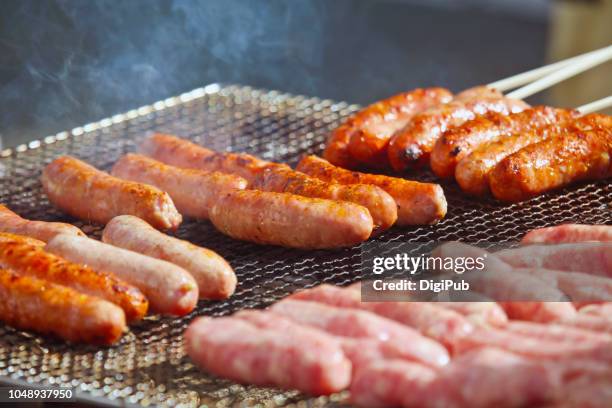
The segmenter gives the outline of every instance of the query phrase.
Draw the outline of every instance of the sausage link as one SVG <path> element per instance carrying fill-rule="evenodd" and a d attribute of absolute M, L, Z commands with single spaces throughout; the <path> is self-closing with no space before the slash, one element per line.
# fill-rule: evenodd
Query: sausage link
<path fill-rule="evenodd" d="M 197 284 L 194 279 L 188 272 L 176 265 L 134 252 L 119 248 L 88 238 L 63 235 L 58 235 L 47 244 L 46 250 L 76 263 L 86 264 L 94 269 L 111 272 L 138 288 L 146 295 L 153 311 L 164 314 L 181 316 L 190 312 L 195 308 L 198 297 L 198 291 Z"/>
<path fill-rule="evenodd" d="M 194 245 L 189 242 L 169 236 L 155 229 L 144 221 L 136 217 L 126 215 L 114 218 L 106 226 L 103 232 L 102 239 L 106 243 L 132 251 L 173 263 L 185 269 L 194 277 L 198 285 L 200 298 L 213 299 L 224 299 L 232 295 L 236 287 L 237 279 L 230 265 L 220 256 L 211 250 Z"/>
<path fill-rule="evenodd" d="M 313 155 L 303 157 L 296 169 L 301 172 L 325 181 L 348 185 L 355 184 L 368 184 L 376 186 L 387 192 L 395 200 L 397 207 L 397 224 L 402 226 L 434 224 L 446 216 L 447 204 L 442 187 L 436 184 L 424 183 L 387 176 L 362 173 L 347 170 L 334 166 L 325 160 Z"/>
<path fill-rule="evenodd" d="M 70 224 L 55 222 L 33 221 L 25 219 L 21 217 L 0 203 L 0 232 L 4 232 L 27 236 L 46 242 L 58 234 L 69 234 L 82 236 L 86 235 L 78 228 Z"/>
<path fill-rule="evenodd" d="M 75 217 L 104 224 L 117 215 L 129 214 L 137 216 L 146 220 L 157 228 L 164 229 L 176 229 L 183 219 L 177 211 L 169 195 L 151 186 L 119 179 L 97 169 L 73 157 L 65 156 L 56 159 L 44 168 L 42 178 L 43 189 L 52 203 L 67 213 Z"/>
<path fill-rule="evenodd" d="M 266 168 L 255 181 L 253 187 L 262 191 L 283 192 L 309 197 L 351 202 L 364 206 L 368 209 L 375 225 L 375 233 L 379 233 L 391 227 L 397 219 L 397 207 L 395 202 L 389 194 L 375 186 L 363 184 L 345 185 L 323 181 L 283 166 L 271 165 Z"/>
<path fill-rule="evenodd" d="M 455 171 L 456 180 L 463 190 L 473 195 L 485 195 L 489 190 L 488 177 L 491 171 L 501 160 L 527 146 L 544 140 L 554 136 L 561 136 L 569 132 L 579 129 L 606 128 L 612 126 L 608 116 L 596 114 L 591 114 L 572 120 L 564 120 L 549 126 L 539 127 L 501 136 L 484 143 L 463 158 L 457 165 Z"/>
<path fill-rule="evenodd" d="M 345 247 L 355 245 L 368 239 L 373 229 L 372 217 L 366 208 L 353 203 L 303 197 L 287 193 L 264 192 L 252 190 L 247 190 L 231 193 L 220 199 L 213 207 L 210 216 L 211 222 L 222 232 L 234 238 L 262 244 L 269 244 L 295 248 L 311 249 Z"/>
<path fill-rule="evenodd" d="M 556 123 L 561 123 L 569 121 L 577 116 L 578 112 L 574 110 L 552 108 L 547 106 L 537 106 L 524 111 L 507 115 L 496 112 L 490 112 L 485 115 L 477 117 L 443 133 L 436 143 L 431 154 L 430 161 L 431 168 L 437 176 L 444 178 L 454 177 L 456 164 L 463 158 L 479 146 L 487 142 L 509 134 L 528 131 Z"/>
<path fill-rule="evenodd" d="M 432 108 L 414 116 L 406 126 L 395 133 L 389 143 L 388 152 L 389 160 L 393 169 L 399 172 L 424 166 L 429 162 L 430 154 L 438 138 L 446 131 L 476 117 L 492 111 L 505 114 L 521 111 L 528 107 L 523 101 L 506 98 L 501 94 L 484 87 L 480 87 L 460 95 L 451 102 L 437 107 Z"/>
<path fill-rule="evenodd" d="M 101 299 L 80 293 L 70 288 L 54 284 L 44 280 L 29 276 L 22 276 L 12 271 L 0 269 L 0 320 L 18 329 L 30 330 L 45 334 L 51 334 L 72 342 L 82 342 L 103 345 L 110 345 L 118 341 L 126 329 L 125 317 L 123 311 L 114 304 Z"/>
<path fill-rule="evenodd" d="M 123 309 L 129 322 L 139 320 L 147 313 L 148 302 L 140 290 L 120 279 L 111 273 L 96 271 L 87 266 L 72 263 L 45 251 L 43 247 L 30 239 L 0 232 L 0 268 L 8 268 L 21 274 L 47 280 L 51 282 L 72 288 L 79 292 L 104 299 L 117 305 Z"/>
<path fill-rule="evenodd" d="M 574 131 L 561 135 L 557 135 L 535 144 L 526 147 L 500 161 L 490 174 L 489 179 L 489 184 L 491 191 L 496 198 L 503 201 L 514 202 L 525 200 L 548 191 L 563 187 L 579 181 L 604 179 L 612 176 L 612 130 L 600 129 L 586 131 Z"/>
<path fill-rule="evenodd" d="M 207 171 L 216 171 L 224 173 L 235 174 L 244 178 L 250 183 L 256 178 L 260 171 L 270 163 L 254 156 L 242 153 L 218 153 L 181 138 L 165 134 L 154 134 L 145 140 L 141 145 L 139 150 L 143 154 L 170 165 L 178 167 L 195 169 Z"/>
<path fill-rule="evenodd" d="M 612 225 L 595 225 L 573 224 L 561 224 L 555 226 L 540 228 L 529 231 L 521 240 L 521 244 L 527 244 L 546 243 L 550 244 L 567 243 L 595 241 L 606 242 L 612 242 Z"/>
<path fill-rule="evenodd" d="M 450 102 L 453 94 L 445 88 L 418 89 L 396 95 L 368 106 L 350 117 L 336 132 L 345 132 L 350 135 L 348 149 L 350 156 L 360 163 L 373 168 L 388 168 L 387 145 L 393 133 L 406 125 L 415 114 L 440 104 Z"/>
<path fill-rule="evenodd" d="M 247 181 L 241 177 L 235 175 L 174 167 L 144 156 L 136 154 L 126 154 L 113 167 L 111 174 L 120 178 L 154 186 L 168 193 L 181 214 L 195 218 L 208 219 L 208 214 L 216 199 L 232 191 L 246 189 Z"/>

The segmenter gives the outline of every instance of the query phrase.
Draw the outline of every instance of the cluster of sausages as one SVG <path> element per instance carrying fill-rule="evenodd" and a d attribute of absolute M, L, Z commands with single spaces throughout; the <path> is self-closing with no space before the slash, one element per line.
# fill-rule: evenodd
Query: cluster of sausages
<path fill-rule="evenodd" d="M 165 315 L 182 316 L 194 310 L 199 298 L 214 299 L 225 299 L 234 292 L 237 281 L 233 270 L 222 257 L 209 250 L 164 234 L 140 218 L 130 215 L 116 216 L 108 222 L 103 232 L 102 242 L 87 237 L 80 229 L 68 224 L 25 220 L 0 204 L 0 320 L 17 328 L 56 336 L 69 341 L 108 345 L 117 342 L 127 329 L 127 325 L 143 318 L 149 310 Z M 96 216 L 102 217 L 100 210 Z"/>
<path fill-rule="evenodd" d="M 429 164 L 436 175 L 442 178 L 455 178 L 465 192 L 481 196 L 490 193 L 499 200 L 510 202 L 522 201 L 551 190 L 557 189 L 578 181 L 604 179 L 612 176 L 612 120 L 609 116 L 596 114 L 582 116 L 576 111 L 543 106 L 531 107 L 521 101 L 507 98 L 497 91 L 484 87 L 475 87 L 453 96 L 449 91 L 439 88 L 419 89 L 392 97 L 367 107 L 351 117 L 330 135 L 323 156 L 333 164 L 349 169 L 364 167 L 383 169 L 391 168 L 398 172 L 417 169 Z"/>
<path fill-rule="evenodd" d="M 295 293 L 264 310 L 245 310 L 228 317 L 195 319 L 185 333 L 185 347 L 194 362 L 207 371 L 242 383 L 293 389 L 316 395 L 325 395 L 349 389 L 351 402 L 362 407 L 450 407 L 463 408 L 544 406 L 567 407 L 608 407 L 612 359 L 612 260 L 610 256 L 612 241 L 612 226 L 565 225 L 532 231 L 523 239 L 524 247 L 486 255 L 491 270 L 502 271 L 496 283 L 478 286 L 480 302 L 401 302 L 395 301 L 363 302 L 361 298 L 362 284 L 358 283 L 345 288 L 324 284 Z M 598 267 L 587 272 L 574 272 L 566 260 L 579 255 L 566 253 L 560 243 L 607 245 L 599 248 Z M 566 296 L 563 302 L 524 301 L 493 301 L 501 290 L 517 298 L 534 285 L 548 285 Z M 481 249 L 450 243 L 436 249 L 447 256 L 465 256 Z M 531 259 L 532 265 L 524 265 L 525 259 Z M 579 294 L 591 290 L 590 297 Z M 503 280 L 511 274 L 514 280 Z M 525 285 L 516 284 L 525 278 Z M 587 252 L 583 258 L 594 255 Z"/>

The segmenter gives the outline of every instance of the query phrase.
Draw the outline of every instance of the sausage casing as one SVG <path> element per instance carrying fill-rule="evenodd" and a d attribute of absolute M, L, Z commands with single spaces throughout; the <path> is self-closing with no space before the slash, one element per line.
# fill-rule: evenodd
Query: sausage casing
<path fill-rule="evenodd" d="M 0 320 L 19 329 L 35 331 L 44 334 L 52 334 L 72 342 L 81 342 L 104 345 L 109 345 L 117 342 L 126 329 L 125 317 L 121 308 L 107 301 L 80 293 L 72 289 L 30 276 L 24 276 L 12 271 L 0 269 Z"/>
<path fill-rule="evenodd" d="M 442 134 L 436 143 L 431 154 L 430 161 L 431 168 L 437 176 L 445 178 L 454 177 L 456 164 L 464 157 L 482 144 L 508 134 L 528 131 L 556 123 L 566 122 L 576 117 L 579 113 L 573 110 L 553 108 L 546 106 L 537 106 L 526 110 L 508 115 L 496 112 L 491 112 L 468 121 L 457 127 L 451 128 Z"/>
<path fill-rule="evenodd" d="M 414 116 L 406 126 L 396 132 L 389 142 L 388 152 L 389 160 L 393 169 L 399 172 L 424 166 L 429 163 L 430 154 L 438 138 L 446 131 L 476 117 L 492 111 L 506 114 L 523 110 L 528 106 L 523 101 L 505 98 L 502 94 L 484 87 L 479 87 L 461 93 L 451 102 L 425 111 Z"/>
<path fill-rule="evenodd" d="M 194 277 L 198 285 L 200 298 L 217 299 L 223 299 L 229 297 L 235 290 L 237 279 L 230 265 L 220 256 L 211 250 L 194 245 L 189 242 L 169 236 L 155 229 L 145 222 L 137 217 L 125 215 L 114 218 L 106 226 L 103 232 L 102 240 L 109 244 L 173 263 L 185 269 Z"/>
<path fill-rule="evenodd" d="M 324 157 L 330 156 L 333 160 L 335 150 L 341 149 L 340 141 L 348 138 L 348 152 L 352 159 L 368 167 L 377 168 L 385 168 L 389 166 L 387 155 L 387 145 L 393 133 L 401 128 L 409 122 L 413 115 L 436 105 L 450 102 L 453 93 L 443 88 L 432 88 L 418 89 L 396 95 L 368 106 L 353 115 L 332 133 L 328 146 L 324 153 Z M 331 160 L 333 164 L 341 165 Z"/>
<path fill-rule="evenodd" d="M 75 217 L 104 224 L 117 215 L 130 214 L 144 219 L 156 227 L 162 229 L 175 229 L 182 222 L 182 217 L 177 211 L 169 195 L 152 186 L 119 179 L 97 169 L 73 157 L 65 156 L 53 160 L 43 171 L 42 180 L 43 188 L 50 201 L 64 211 Z"/>
<path fill-rule="evenodd" d="M 290 193 L 306 197 L 319 198 L 351 202 L 364 206 L 368 209 L 374 222 L 376 233 L 384 231 L 393 225 L 397 219 L 397 205 L 391 196 L 383 190 L 375 186 L 364 184 L 344 185 L 336 183 L 323 181 L 314 177 L 309 176 L 301 172 L 293 170 L 283 165 L 272 165 L 266 168 L 255 181 L 252 187 L 265 191 Z"/>
<path fill-rule="evenodd" d="M 120 178 L 154 186 L 168 193 L 181 214 L 195 218 L 208 219 L 208 212 L 218 197 L 225 195 L 229 192 L 246 188 L 248 182 L 239 176 L 217 172 L 207 172 L 199 170 L 181 168 L 165 164 L 145 156 L 136 154 L 126 154 L 113 167 L 111 174 Z"/>
<path fill-rule="evenodd" d="M 46 242 L 58 234 L 69 234 L 82 236 L 86 235 L 78 228 L 70 224 L 55 222 L 33 221 L 25 219 L 21 217 L 0 203 L 0 232 L 5 232 L 19 235 L 28 236 Z"/>
<path fill-rule="evenodd" d="M 151 157 L 164 163 L 178 167 L 196 169 L 207 171 L 215 171 L 237 175 L 242 177 L 250 183 L 255 179 L 261 170 L 270 163 L 254 156 L 242 153 L 218 153 L 184 139 L 170 135 L 157 133 L 146 139 L 140 146 L 140 152 L 145 155 Z"/>
<path fill-rule="evenodd" d="M 118 305 L 123 309 L 129 322 L 141 319 L 147 312 L 148 302 L 140 290 L 120 279 L 112 273 L 94 270 L 87 266 L 75 264 L 45 251 L 43 247 L 30 239 L 0 232 L 0 267 L 10 269 L 26 276 L 31 276 L 69 287 L 87 295 L 96 296 Z"/>
<path fill-rule="evenodd" d="M 357 244 L 369 238 L 373 228 L 373 219 L 366 208 L 353 203 L 303 197 L 287 193 L 280 193 L 246 190 L 231 193 L 220 199 L 211 211 L 210 218 L 213 224 L 222 232 L 234 238 L 260 243 L 307 249 L 345 247 Z"/>
<path fill-rule="evenodd" d="M 355 184 L 368 184 L 376 186 L 387 192 L 395 200 L 397 207 L 397 225 L 423 225 L 434 224 L 443 218 L 447 211 L 447 202 L 443 191 L 440 185 L 429 183 L 424 183 L 382 175 L 369 174 L 346 170 L 335 166 L 323 159 L 313 155 L 303 157 L 296 169 L 301 172 L 325 181 L 348 185 Z"/>
<path fill-rule="evenodd" d="M 503 201 L 515 202 L 525 200 L 548 191 L 560 188 L 579 181 L 604 179 L 612 176 L 612 129 L 595 129 L 587 131 L 575 131 L 551 137 L 538 143 L 530 145 L 508 156 L 498 163 L 489 176 L 489 184 L 491 191 L 496 198 Z"/>
<path fill-rule="evenodd" d="M 157 259 L 100 242 L 89 238 L 60 235 L 50 241 L 46 246 L 46 250 L 74 262 L 88 265 L 93 269 L 111 272 L 140 289 L 148 299 L 152 310 L 159 313 L 171 315 L 185 315 L 195 308 L 198 297 L 198 287 L 194 279 L 188 272 L 176 265 Z"/>

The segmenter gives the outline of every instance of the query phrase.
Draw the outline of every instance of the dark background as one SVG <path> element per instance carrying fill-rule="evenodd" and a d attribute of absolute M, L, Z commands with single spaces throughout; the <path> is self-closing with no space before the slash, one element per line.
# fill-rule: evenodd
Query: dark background
<path fill-rule="evenodd" d="M 440 85 L 456 90 L 491 81 L 543 64 L 545 60 L 550 4 L 546 1 L 390 1 L 356 0 L 282 1 L 187 0 L 163 1 L 52 0 L 46 1 L 3 0 L 0 18 L 0 133 L 5 148 L 93 121 L 213 82 L 231 82 L 358 103 L 367 103 L 400 91 L 419 86 Z"/>

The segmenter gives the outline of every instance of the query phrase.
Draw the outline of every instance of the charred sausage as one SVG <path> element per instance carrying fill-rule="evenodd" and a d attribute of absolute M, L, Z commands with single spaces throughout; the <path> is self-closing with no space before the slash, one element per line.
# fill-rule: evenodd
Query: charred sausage
<path fill-rule="evenodd" d="M 75 217 L 104 224 L 117 215 L 129 214 L 137 216 L 146 220 L 157 228 L 164 229 L 175 229 L 182 222 L 182 217 L 177 211 L 169 195 L 151 186 L 119 179 L 97 169 L 73 157 L 64 156 L 53 160 L 43 171 L 42 180 L 43 188 L 50 201 L 65 212 Z"/>
<path fill-rule="evenodd" d="M 528 107 L 524 102 L 503 97 L 501 93 L 485 87 L 478 87 L 460 94 L 451 102 L 425 111 L 414 116 L 406 126 L 395 133 L 389 142 L 388 153 L 389 160 L 393 169 L 399 172 L 424 166 L 429 163 L 430 154 L 438 138 L 446 131 L 476 117 L 492 111 L 506 114 L 521 111 Z"/>
<path fill-rule="evenodd" d="M 303 197 L 287 193 L 264 192 L 252 190 L 246 190 L 231 193 L 223 197 L 214 205 L 210 214 L 211 221 L 221 232 L 234 238 L 262 244 L 268 244 L 307 249 L 345 247 L 357 244 L 369 238 L 373 228 L 373 219 L 366 208 L 353 203 Z"/>
<path fill-rule="evenodd" d="M 297 166 L 297 170 L 325 181 L 349 185 L 354 184 L 368 184 L 376 186 L 387 192 L 395 201 L 397 205 L 397 225 L 423 225 L 434 224 L 446 216 L 447 204 L 442 188 L 438 184 L 424 183 L 387 176 L 362 173 L 346 170 L 335 166 L 316 156 L 304 156 Z"/>
<path fill-rule="evenodd" d="M 107 301 L 77 292 L 73 289 L 30 276 L 23 276 L 11 271 L 0 269 L 0 320 L 18 329 L 35 331 L 44 334 L 51 334 L 72 342 L 81 342 L 102 345 L 110 345 L 118 341 L 126 329 L 125 317 L 121 308 Z"/>
<path fill-rule="evenodd" d="M 147 296 L 152 310 L 159 313 L 179 316 L 187 314 L 195 308 L 198 297 L 198 287 L 194 279 L 188 272 L 176 265 L 163 261 L 87 238 L 64 235 L 58 235 L 47 244 L 46 250 L 74 262 L 85 264 L 94 269 L 111 272 L 138 288 Z"/>
<path fill-rule="evenodd" d="M 208 219 L 208 214 L 216 199 L 232 191 L 246 189 L 247 181 L 239 176 L 217 172 L 208 172 L 192 169 L 187 169 L 171 166 L 145 156 L 136 154 L 126 154 L 113 167 L 111 174 L 120 178 L 154 186 L 168 193 L 181 214 L 195 218 Z"/>
<path fill-rule="evenodd" d="M 526 132 L 552 124 L 557 124 L 567 122 L 578 116 L 578 112 L 574 110 L 552 108 L 547 106 L 539 106 L 508 115 L 496 112 L 491 112 L 468 121 L 457 127 L 451 128 L 442 134 L 436 143 L 431 154 L 430 161 L 431 168 L 437 176 L 444 178 L 454 177 L 456 164 L 463 158 L 479 146 L 487 142 L 509 134 Z"/>
<path fill-rule="evenodd" d="M 397 219 L 397 207 L 395 202 L 389 194 L 375 186 L 364 184 L 345 185 L 327 182 L 291 169 L 283 165 L 272 165 L 265 168 L 253 184 L 253 188 L 259 189 L 263 191 L 292 193 L 300 196 L 350 202 L 361 205 L 369 210 L 374 222 L 376 233 L 382 232 L 392 226 Z"/>
<path fill-rule="evenodd" d="M 215 299 L 225 299 L 233 294 L 237 281 L 234 272 L 228 263 L 220 256 L 211 250 L 194 245 L 189 242 L 169 236 L 155 229 L 144 221 L 136 217 L 126 215 L 114 218 L 106 226 L 103 232 L 102 240 L 107 243 L 122 248 L 176 264 L 190 273 L 195 279 L 198 285 L 200 298 Z"/>
<path fill-rule="evenodd" d="M 82 236 L 86 235 L 78 228 L 70 224 L 55 222 L 33 221 L 25 219 L 21 217 L 0 203 L 0 232 L 4 232 L 27 236 L 46 242 L 58 234 L 69 234 Z"/>
<path fill-rule="evenodd" d="M 576 130 L 560 135 L 556 135 L 540 142 L 528 146 L 508 156 L 499 162 L 489 175 L 489 184 L 491 191 L 496 198 L 503 201 L 513 202 L 522 201 L 543 193 L 570 185 L 579 181 L 604 179 L 612 176 L 612 129 L 595 129 L 587 131 Z"/>
<path fill-rule="evenodd" d="M 104 299 L 117 305 L 123 309 L 129 322 L 141 319 L 147 312 L 148 302 L 141 291 L 111 273 L 102 271 L 96 271 L 87 266 L 75 264 L 45 251 L 42 245 L 31 239 L 4 233 L 0 233 L 0 267 L 13 270 L 24 276 L 30 276 L 72 288 L 79 292 Z"/>

